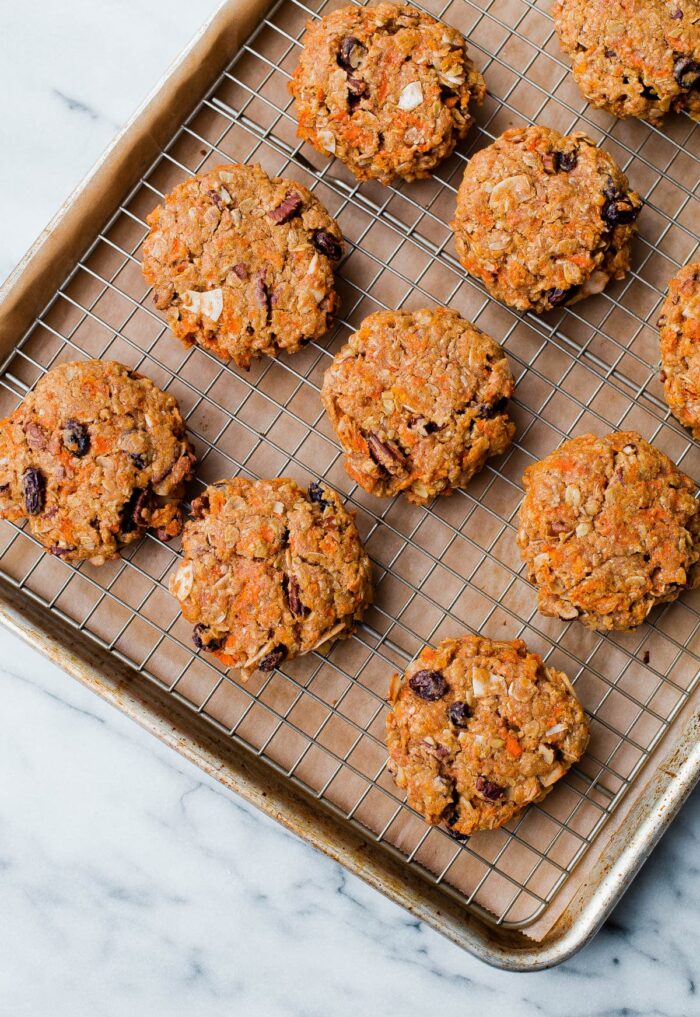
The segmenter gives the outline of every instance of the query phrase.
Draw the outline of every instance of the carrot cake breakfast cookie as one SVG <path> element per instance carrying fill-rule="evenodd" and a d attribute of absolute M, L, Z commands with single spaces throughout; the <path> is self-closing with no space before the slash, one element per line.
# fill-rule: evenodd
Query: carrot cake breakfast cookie
<path fill-rule="evenodd" d="M 667 111 L 686 112 L 695 119 L 700 119 L 700 6 L 696 0 L 555 0 L 552 13 L 562 49 L 572 58 L 572 73 L 585 97 L 594 105 L 620 117 L 637 117 L 659 125 Z"/>
<path fill-rule="evenodd" d="M 700 440 L 700 262 L 682 267 L 669 283 L 668 295 L 662 307 L 660 319 L 661 380 L 663 381 L 665 398 L 672 412 L 683 425 L 691 429 L 694 437 Z"/>
<path fill-rule="evenodd" d="M 516 427 L 507 415 L 507 404 L 515 385 L 505 354 L 496 342 L 451 310 L 436 307 L 414 311 L 379 311 L 366 318 L 326 371 L 321 398 L 345 453 L 345 468 L 350 477 L 371 494 L 390 497 L 403 491 L 411 502 L 422 504 L 465 485 L 484 465 L 488 457 L 501 454 L 509 447 Z"/>
<path fill-rule="evenodd" d="M 630 265 L 630 248 L 642 202 L 612 157 L 581 132 L 565 136 L 543 126 L 509 129 L 491 145 L 475 154 L 469 161 L 458 193 L 456 213 L 452 226 L 459 260 L 470 274 L 480 279 L 494 297 L 517 309 L 542 312 L 601 292 L 610 280 L 623 278 Z"/>
<path fill-rule="evenodd" d="M 362 180 L 377 179 L 386 184 L 399 177 L 409 180 L 427 177 L 439 162 L 451 154 L 459 140 L 465 137 L 473 120 L 468 109 L 472 100 L 480 104 L 485 94 L 485 82 L 468 57 L 466 42 L 459 32 L 407 4 L 382 3 L 372 7 L 353 5 L 343 7 L 308 25 L 302 55 L 289 87 L 296 101 L 299 136 L 321 152 L 336 155 Z"/>
<path fill-rule="evenodd" d="M 148 217 L 150 232 L 143 246 L 143 275 L 152 287 L 155 306 L 165 312 L 170 330 L 187 345 L 196 343 L 225 359 L 232 358 L 240 367 L 248 367 L 254 356 L 296 352 L 306 342 L 324 335 L 338 306 L 333 269 L 342 254 L 342 236 L 338 226 L 318 200 L 304 185 L 277 177 L 270 178 L 259 165 L 225 164 L 179 184 Z"/>
<path fill-rule="evenodd" d="M 399 788 L 406 789 L 408 804 L 433 825 L 442 825 L 455 839 L 465 839 L 476 831 L 500 827 L 528 804 L 542 800 L 585 752 L 589 735 L 587 718 L 566 674 L 545 665 L 540 656 L 528 651 L 523 641 L 500 642 L 471 635 L 442 641 L 436 649 L 425 647 L 400 680 L 395 674 L 389 697 L 392 709 L 387 719 L 387 743 L 390 756 L 389 767 Z"/>
<path fill-rule="evenodd" d="M 619 432 L 600 437 L 589 434 L 570 440 L 539 462 L 529 465 L 523 477 L 525 492 L 519 516 L 518 544 L 530 578 L 538 590 L 538 608 L 543 614 L 567 620 L 577 618 L 593 630 L 626 630 L 642 623 L 655 604 L 675 600 L 683 590 L 700 584 L 700 518 L 692 480 L 679 471 L 670 459 L 634 432 Z"/>
<path fill-rule="evenodd" d="M 223 664 L 238 669 L 246 679 L 257 669 L 269 672 L 285 660 L 310 651 L 329 640 L 349 636 L 372 598 L 371 567 L 353 518 L 335 492 L 322 483 L 312 483 L 306 493 L 290 478 L 254 481 L 239 477 L 212 485 L 192 503 L 192 519 L 186 523 L 182 539 L 184 558 L 170 580 L 170 588 L 187 620 L 195 623 L 193 637 L 196 648 L 211 651 Z"/>
<path fill-rule="evenodd" d="M 147 529 L 153 529 L 165 541 L 180 533 L 182 522 L 180 503 L 185 482 L 192 476 L 195 458 L 176 399 L 157 388 L 152 381 L 116 362 L 89 360 L 63 364 L 49 371 L 8 418 L 0 422 L 0 517 L 14 520 L 27 519 L 27 530 L 51 553 L 73 563 L 86 559 L 97 565 L 117 556 L 121 547 L 138 539 Z"/>

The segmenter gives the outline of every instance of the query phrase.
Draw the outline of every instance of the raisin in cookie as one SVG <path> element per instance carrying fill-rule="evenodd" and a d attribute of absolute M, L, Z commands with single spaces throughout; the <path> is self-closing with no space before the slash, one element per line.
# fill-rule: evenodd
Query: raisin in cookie
<path fill-rule="evenodd" d="M 345 452 L 345 470 L 354 481 L 376 496 L 390 496 L 404 491 L 410 501 L 421 504 L 466 484 L 490 457 L 506 451 L 516 428 L 507 415 L 506 405 L 515 385 L 507 360 L 499 345 L 453 311 L 434 307 L 413 312 L 384 311 L 369 315 L 338 354 L 324 377 L 322 401 Z"/>
<path fill-rule="evenodd" d="M 529 578 L 538 588 L 538 608 L 543 614 L 566 619 L 578 618 L 588 627 L 599 630 L 625 630 L 642 623 L 655 604 L 675 600 L 684 589 L 700 584 L 700 518 L 692 480 L 679 471 L 669 458 L 634 432 L 620 432 L 601 437 L 588 434 L 568 441 L 544 459 L 528 467 L 523 478 L 525 493 L 520 510 L 518 540 L 522 558 L 527 564 Z"/>
<path fill-rule="evenodd" d="M 667 298 L 663 305 L 659 321 L 662 376 L 665 398 L 672 412 L 682 424 L 691 429 L 694 437 L 700 440 L 700 262 L 684 266 L 670 281 Z"/>
<path fill-rule="evenodd" d="M 630 247 L 642 201 L 610 155 L 600 149 L 585 134 L 562 135 L 544 126 L 510 129 L 488 147 L 476 153 L 468 164 L 459 190 L 453 227 L 458 258 L 467 271 L 481 280 L 493 296 L 518 310 L 546 311 L 557 305 L 569 304 L 603 290 L 610 279 L 622 279 L 630 264 Z"/>
<path fill-rule="evenodd" d="M 529 652 L 523 641 L 500 642 L 469 634 L 461 638 L 443 640 L 436 649 L 424 648 L 401 680 L 395 675 L 389 697 L 392 709 L 387 719 L 387 741 L 390 758 L 389 767 L 399 787 L 407 790 L 407 802 L 431 824 L 440 824 L 460 840 L 479 830 L 501 827 L 527 804 L 542 800 L 554 785 L 583 754 L 588 742 L 588 721 L 566 675 L 545 665 L 539 655 Z"/>
<path fill-rule="evenodd" d="M 465 136 L 472 122 L 468 107 L 471 101 L 483 102 L 485 83 L 467 55 L 467 44 L 459 32 L 407 4 L 381 3 L 373 7 L 352 5 L 336 10 L 319 21 L 309 23 L 302 55 L 289 87 L 297 102 L 298 135 L 322 152 L 336 155 L 362 180 L 375 178 L 386 184 L 398 176 L 408 180 L 427 177 L 437 164 L 452 153 L 457 142 Z"/>
<path fill-rule="evenodd" d="M 309 651 L 333 638 L 349 636 L 372 597 L 371 564 L 364 550 L 352 515 L 343 507 L 340 497 L 324 484 L 312 483 L 307 494 L 291 479 L 253 481 L 240 477 L 210 486 L 192 505 L 193 519 L 186 523 L 183 535 L 184 558 L 170 581 L 170 590 L 178 600 L 185 618 L 196 623 L 193 636 L 196 648 L 209 650 L 224 664 L 238 669 L 246 679 L 257 669 L 268 672 L 285 660 Z"/>
<path fill-rule="evenodd" d="M 324 335 L 338 304 L 332 268 L 342 255 L 342 237 L 338 226 L 311 192 L 298 182 L 268 176 L 258 165 L 223 165 L 178 185 L 147 218 L 151 228 L 143 249 L 143 274 L 154 290 L 155 307 L 166 312 L 169 327 L 184 344 L 196 343 L 223 358 L 232 358 L 239 366 L 247 367 L 255 356 L 297 351 L 306 342 Z"/>
<path fill-rule="evenodd" d="M 700 119 L 700 7 L 696 0 L 555 0 L 552 13 L 562 49 L 572 58 L 572 72 L 583 94 L 594 105 L 620 117 L 637 117 L 659 125 L 667 111 L 686 111 L 695 119 Z"/>
<path fill-rule="evenodd" d="M 26 517 L 28 530 L 49 552 L 73 563 L 86 559 L 97 565 L 117 556 L 120 548 L 139 538 L 149 527 L 166 540 L 178 534 L 183 526 L 180 505 L 184 484 L 192 475 L 195 458 L 176 400 L 156 387 L 150 380 L 116 362 L 91 360 L 63 364 L 49 371 L 10 416 L 0 423 L 0 517 L 16 520 Z"/>

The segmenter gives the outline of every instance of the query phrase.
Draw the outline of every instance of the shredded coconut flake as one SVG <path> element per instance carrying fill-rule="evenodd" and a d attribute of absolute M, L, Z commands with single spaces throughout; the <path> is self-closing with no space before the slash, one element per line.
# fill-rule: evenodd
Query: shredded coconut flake
<path fill-rule="evenodd" d="M 330 130 L 324 129 L 318 131 L 318 138 L 326 151 L 331 154 L 335 154 L 336 144 L 334 135 Z"/>
<path fill-rule="evenodd" d="M 223 299 L 222 290 L 219 288 L 207 292 L 187 291 L 182 295 L 182 306 L 187 310 L 195 314 L 199 314 L 207 317 L 213 321 L 217 321 L 222 313 L 223 307 Z"/>
<path fill-rule="evenodd" d="M 404 87 L 399 97 L 398 103 L 398 107 L 403 110 L 409 111 L 420 105 L 423 101 L 423 94 L 421 85 L 419 81 L 415 81 Z"/>

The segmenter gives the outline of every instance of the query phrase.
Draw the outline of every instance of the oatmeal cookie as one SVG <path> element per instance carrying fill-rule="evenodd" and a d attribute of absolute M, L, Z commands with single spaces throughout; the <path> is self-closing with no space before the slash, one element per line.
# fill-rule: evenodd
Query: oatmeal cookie
<path fill-rule="evenodd" d="M 452 224 L 458 257 L 465 269 L 483 282 L 493 296 L 516 309 L 542 312 L 602 291 L 610 279 L 622 279 L 630 265 L 630 248 L 642 202 L 612 157 L 581 132 L 563 136 L 548 127 L 535 126 L 508 130 L 490 146 L 476 153 L 467 165 L 458 194 L 455 219 Z"/>
<path fill-rule="evenodd" d="M 86 559 L 97 565 L 117 556 L 121 547 L 135 541 L 150 527 L 165 541 L 180 533 L 182 525 L 180 502 L 185 482 L 192 476 L 195 458 L 176 400 L 156 387 L 153 382 L 117 362 L 90 360 L 63 364 L 49 371 L 8 418 L 0 422 L 0 517 L 17 520 L 27 517 L 27 529 L 49 552 L 73 563 Z"/>
<path fill-rule="evenodd" d="M 246 679 L 257 669 L 268 672 L 285 660 L 310 651 L 329 640 L 349 636 L 372 598 L 371 564 L 363 548 L 354 520 L 336 493 L 322 483 L 313 483 L 306 493 L 291 479 L 253 481 L 239 477 L 210 486 L 192 505 L 193 518 L 186 523 L 182 540 L 184 557 L 169 583 L 186 619 L 195 623 L 193 638 L 196 648 L 211 651 L 222 663 L 238 669 Z"/>
<path fill-rule="evenodd" d="M 588 434 L 566 442 L 544 459 L 527 467 L 523 479 L 525 494 L 521 505 L 517 541 L 531 581 L 538 587 L 538 608 L 543 614 L 568 620 L 576 618 L 594 630 L 626 630 L 642 623 L 655 604 L 675 600 L 683 590 L 700 584 L 700 517 L 692 480 L 679 471 L 669 458 L 634 432 L 619 432 L 600 437 Z"/>
<path fill-rule="evenodd" d="M 664 394 L 671 411 L 683 425 L 691 429 L 694 437 L 700 441 L 700 262 L 684 266 L 669 282 L 668 295 L 662 307 L 660 319 L 661 378 L 664 383 Z"/>
<path fill-rule="evenodd" d="M 154 305 L 165 313 L 172 332 L 187 345 L 196 343 L 223 358 L 232 358 L 240 367 L 247 367 L 255 356 L 296 352 L 306 342 L 324 335 L 338 305 L 332 268 L 342 255 L 342 236 L 338 226 L 314 195 L 302 184 L 277 177 L 270 178 L 259 165 L 226 164 L 179 184 L 147 218 L 151 230 L 143 246 L 143 275 L 153 289 Z"/>
<path fill-rule="evenodd" d="M 367 491 L 380 497 L 405 492 L 410 501 L 422 504 L 465 484 L 483 467 L 488 457 L 505 452 L 516 429 L 505 409 L 515 384 L 505 355 L 495 341 L 452 311 L 436 307 L 412 312 L 383 310 L 367 317 L 326 371 L 321 397 L 345 453 L 345 468 L 350 477 Z"/>
<path fill-rule="evenodd" d="M 459 840 L 481 830 L 502 826 L 526 805 L 543 799 L 556 783 L 583 754 L 588 742 L 588 720 L 565 674 L 547 666 L 520 641 L 495 641 L 470 634 L 461 638 L 443 640 L 436 649 L 425 648 L 407 670 L 403 680 L 395 674 L 389 696 L 392 710 L 387 719 L 387 743 L 390 756 L 389 767 L 399 787 L 407 790 L 407 802 L 431 824 L 441 824 Z"/>
<path fill-rule="evenodd" d="M 581 90 L 590 103 L 619 117 L 638 117 L 659 125 L 667 111 L 686 112 L 695 119 L 700 119 L 700 6 L 696 0 L 555 0 L 552 13 L 562 49 L 572 58 L 572 72 Z"/>
<path fill-rule="evenodd" d="M 334 154 L 348 166 L 360 180 L 377 179 L 386 184 L 399 177 L 409 180 L 428 177 L 437 164 L 452 153 L 458 141 L 465 137 L 472 122 L 468 107 L 472 99 L 480 104 L 485 94 L 485 82 L 467 55 L 467 45 L 460 32 L 405 4 L 381 3 L 373 7 L 352 5 L 338 9 L 316 22 L 309 22 L 302 57 L 289 85 L 296 102 L 299 136 L 323 153 Z"/>

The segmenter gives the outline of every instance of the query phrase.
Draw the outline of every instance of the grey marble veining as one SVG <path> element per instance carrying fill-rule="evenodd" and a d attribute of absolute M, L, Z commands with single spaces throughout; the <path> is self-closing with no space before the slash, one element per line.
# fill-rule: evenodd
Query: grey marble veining
<path fill-rule="evenodd" d="M 391 1014 L 474 1014 L 483 1017 L 692 1017 L 700 1012 L 697 943 L 700 938 L 700 793 L 694 795 L 605 928 L 589 947 L 559 969 L 526 976 L 491 971 L 222 789 L 5 632 L 0 632 L 0 854 L 0 1017 L 111 1015 L 317 1017 Z M 4 142 L 0 171 L 0 278 L 7 273 L 215 3 L 178 0 L 73 0 L 65 6 L 41 0 L 25 5 L 0 2 L 0 136 Z"/>

